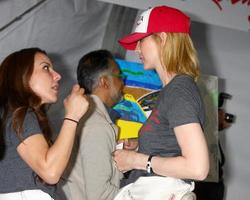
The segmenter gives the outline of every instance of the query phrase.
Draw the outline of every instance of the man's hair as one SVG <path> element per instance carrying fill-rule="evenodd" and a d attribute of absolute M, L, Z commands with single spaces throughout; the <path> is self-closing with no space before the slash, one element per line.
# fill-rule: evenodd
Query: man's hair
<path fill-rule="evenodd" d="M 97 85 L 98 83 L 99 78 L 102 74 L 111 70 L 110 63 L 111 59 L 115 61 L 114 58 L 111 53 L 107 50 L 97 50 L 88 53 L 81 58 L 78 64 L 77 71 L 77 78 L 79 85 L 85 89 L 85 93 L 87 94 L 91 94 Z"/>

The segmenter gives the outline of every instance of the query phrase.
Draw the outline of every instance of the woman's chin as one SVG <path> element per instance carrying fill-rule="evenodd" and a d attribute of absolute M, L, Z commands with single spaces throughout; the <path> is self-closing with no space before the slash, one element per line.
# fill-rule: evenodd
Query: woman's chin
<path fill-rule="evenodd" d="M 145 63 L 144 68 L 146 70 L 151 70 L 155 68 L 149 65 L 146 65 Z"/>
<path fill-rule="evenodd" d="M 50 99 L 44 100 L 43 100 L 41 104 L 51 104 L 56 103 L 58 98 L 56 97 Z"/>

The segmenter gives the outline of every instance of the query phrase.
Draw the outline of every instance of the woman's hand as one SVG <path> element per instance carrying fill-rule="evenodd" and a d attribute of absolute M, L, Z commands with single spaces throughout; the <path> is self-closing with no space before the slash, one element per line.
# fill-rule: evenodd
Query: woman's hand
<path fill-rule="evenodd" d="M 84 94 L 84 89 L 82 88 L 77 84 L 75 85 L 74 85 L 70 94 L 66 97 L 64 101 L 65 113 L 65 117 L 67 117 L 77 121 L 79 121 L 81 117 L 85 114 L 88 108 L 89 104 L 89 103 L 86 96 Z"/>
<path fill-rule="evenodd" d="M 113 152 L 113 159 L 117 166 L 118 170 L 122 172 L 127 171 L 134 169 L 134 166 L 133 166 L 136 155 L 136 152 L 131 150 L 117 150 Z"/>
<path fill-rule="evenodd" d="M 52 146 L 49 146 L 43 134 L 34 134 L 26 138 L 23 142 L 18 145 L 17 150 L 20 156 L 38 176 L 42 178 L 46 183 L 51 184 L 56 184 L 59 180 L 66 167 L 67 164 L 70 157 L 74 141 L 76 130 L 76 123 L 64 122 L 58 135 L 55 141 Z M 64 101 L 65 111 L 65 117 L 70 118 L 73 120 L 79 121 L 82 116 L 87 110 L 89 105 L 87 100 L 84 94 L 84 89 L 80 88 L 79 85 L 74 85 L 70 94 Z"/>

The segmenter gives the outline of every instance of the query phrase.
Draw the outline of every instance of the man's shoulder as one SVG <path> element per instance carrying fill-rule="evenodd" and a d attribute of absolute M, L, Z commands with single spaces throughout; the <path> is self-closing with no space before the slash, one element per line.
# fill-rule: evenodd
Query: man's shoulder
<path fill-rule="evenodd" d="M 97 121 L 100 123 L 110 123 L 110 117 L 106 108 L 104 104 L 101 99 L 97 96 L 95 95 L 91 95 L 90 98 L 91 98 L 90 103 L 89 115 L 86 115 L 86 119 L 85 117 L 86 122 L 90 123 L 94 122 L 96 125 Z"/>
<path fill-rule="evenodd" d="M 91 114 L 85 119 L 85 125 L 92 124 L 93 122 L 96 126 L 97 125 L 100 123 L 108 123 L 106 119 L 104 114 L 102 114 L 98 109 L 94 109 L 96 110 L 93 110 Z"/>
<path fill-rule="evenodd" d="M 117 125 L 111 124 L 112 123 L 109 117 L 109 116 L 101 111 L 97 108 L 93 109 L 90 114 L 81 119 L 80 123 L 78 127 L 78 131 L 80 131 L 86 135 L 97 135 L 99 134 L 103 135 L 102 138 L 106 134 L 102 134 L 105 132 L 109 133 L 114 131 L 112 127 Z M 100 131 L 101 133 L 99 133 Z"/>

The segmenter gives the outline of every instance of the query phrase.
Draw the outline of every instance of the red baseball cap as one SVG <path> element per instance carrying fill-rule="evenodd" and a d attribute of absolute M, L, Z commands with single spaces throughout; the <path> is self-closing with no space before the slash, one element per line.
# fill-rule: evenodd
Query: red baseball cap
<path fill-rule="evenodd" d="M 187 33 L 189 33 L 190 27 L 190 18 L 182 12 L 180 10 L 173 8 L 165 6 L 157 6 L 159 7 L 154 7 L 147 10 L 142 13 L 138 18 L 134 32 L 126 36 L 119 40 L 118 41 L 123 47 L 129 50 L 134 50 L 136 47 L 137 41 L 138 41 L 154 33 L 161 32 Z"/>

